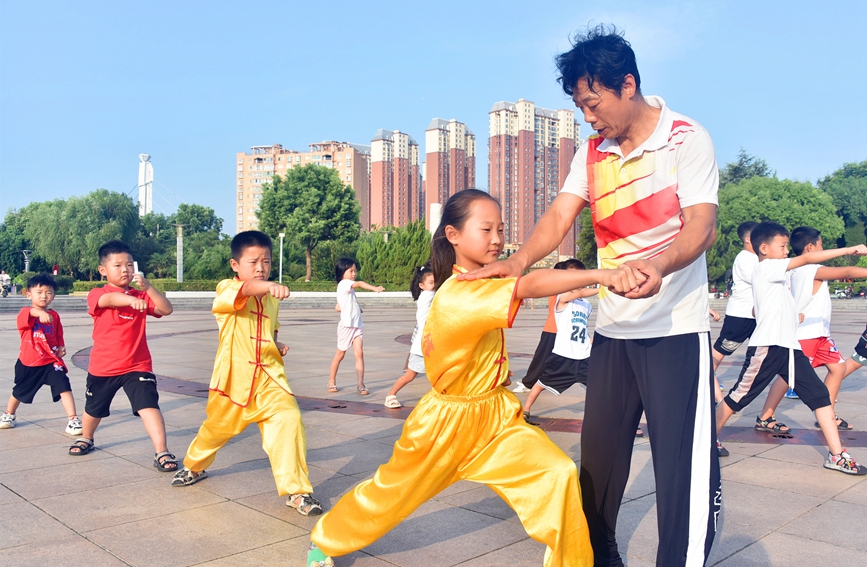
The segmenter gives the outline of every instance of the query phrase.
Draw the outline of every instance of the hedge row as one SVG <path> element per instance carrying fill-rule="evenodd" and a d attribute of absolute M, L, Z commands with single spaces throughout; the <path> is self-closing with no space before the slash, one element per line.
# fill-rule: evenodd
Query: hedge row
<path fill-rule="evenodd" d="M 220 280 L 205 280 L 178 282 L 173 279 L 151 279 L 150 282 L 154 287 L 162 292 L 171 291 L 214 291 Z M 302 292 L 331 292 L 336 291 L 336 283 L 332 281 L 313 281 L 309 282 L 299 281 L 290 282 L 285 282 L 291 291 Z M 95 288 L 104 286 L 106 281 L 75 281 L 72 287 L 75 292 L 87 292 Z M 390 285 L 385 285 L 386 291 L 407 291 L 400 286 Z M 365 290 L 357 290 L 362 292 Z"/>

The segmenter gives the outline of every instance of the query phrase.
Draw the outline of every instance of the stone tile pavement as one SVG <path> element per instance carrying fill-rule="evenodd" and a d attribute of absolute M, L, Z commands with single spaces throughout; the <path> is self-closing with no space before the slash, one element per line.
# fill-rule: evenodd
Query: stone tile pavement
<path fill-rule="evenodd" d="M 221 450 L 207 480 L 183 489 L 169 487 L 170 477 L 153 469 L 151 443 L 121 394 L 96 434 L 98 450 L 84 458 L 66 455 L 65 413 L 44 388 L 33 403 L 19 408 L 17 428 L 0 433 L 0 565 L 41 566 L 84 564 L 91 566 L 181 566 L 302 565 L 313 519 L 300 516 L 278 498 L 257 429 L 251 427 Z M 752 565 L 813 566 L 828 562 L 867 565 L 867 478 L 847 476 L 821 468 L 825 452 L 813 430 L 813 415 L 798 401 L 784 400 L 777 417 L 797 430 L 793 442 L 751 435 L 756 406 L 735 417 L 722 435 L 732 455 L 723 461 L 724 498 L 721 528 L 709 564 L 727 567 Z M 401 430 L 403 413 L 386 410 L 381 404 L 388 389 L 401 372 L 408 348 L 404 342 L 414 323 L 413 308 L 367 308 L 365 314 L 366 383 L 373 395 L 364 399 L 356 393 L 352 354 L 341 364 L 337 395 L 325 392 L 329 362 L 334 353 L 336 315 L 331 309 L 283 309 L 281 339 L 291 346 L 285 362 L 292 387 L 303 400 L 304 418 L 309 440 L 308 462 L 316 494 L 328 510 L 341 495 L 387 460 Z M 528 538 L 512 510 L 488 488 L 463 481 L 442 492 L 378 542 L 337 562 L 341 566 L 539 566 L 545 547 Z M 149 322 L 149 341 L 158 374 L 185 381 L 187 395 L 162 389 L 161 400 L 171 448 L 180 458 L 204 417 L 204 398 L 216 348 L 216 325 L 208 311 L 179 311 L 167 318 Z M 620 544 L 629 567 L 653 565 L 656 551 L 656 515 L 653 469 L 647 439 L 638 439 L 618 527 Z M 851 440 L 855 457 L 867 462 L 867 372 L 862 370 L 845 381 L 837 411 L 860 430 Z M 526 309 L 507 336 L 513 370 L 519 378 L 528 365 L 545 317 L 545 309 Z M 581 422 L 584 398 L 581 385 L 558 397 L 542 394 L 533 411 L 540 417 Z M 10 394 L 18 343 L 13 314 L 0 314 L 0 396 Z M 82 312 L 62 312 L 68 350 L 84 366 L 91 330 L 90 318 Z M 833 333 L 843 352 L 849 354 L 866 322 L 864 312 L 836 312 Z M 580 460 L 580 435 L 565 427 L 549 434 L 575 461 Z M 400 400 L 411 407 L 430 388 L 423 376 L 401 391 Z M 67 359 L 79 412 L 83 409 L 85 371 Z M 735 380 L 744 351 L 725 361 L 720 374 L 724 384 Z"/>

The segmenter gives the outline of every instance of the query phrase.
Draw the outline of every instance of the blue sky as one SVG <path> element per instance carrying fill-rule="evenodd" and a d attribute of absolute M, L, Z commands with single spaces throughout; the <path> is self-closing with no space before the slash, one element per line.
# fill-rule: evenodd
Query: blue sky
<path fill-rule="evenodd" d="M 712 133 L 720 165 L 733 160 L 740 147 L 766 160 L 781 177 L 815 182 L 844 163 L 867 159 L 867 62 L 867 3 L 856 1 L 827 4 L 811 1 L 645 2 L 375 2 L 112 2 L 106 1 L 0 3 L 0 212 L 32 202 L 85 194 L 99 187 L 129 193 L 137 183 L 138 153 L 150 153 L 155 170 L 156 210 L 169 213 L 182 201 L 212 206 L 225 221 L 224 231 L 233 232 L 234 156 L 254 145 L 279 144 L 299 151 L 325 138 L 367 144 L 379 128 L 401 129 L 423 142 L 425 126 L 435 117 L 463 121 L 477 134 L 477 187 L 487 186 L 487 113 L 495 101 L 525 98 L 548 108 L 572 107 L 554 79 L 553 56 L 568 48 L 568 34 L 590 22 L 613 23 L 625 31 L 637 54 L 643 93 L 661 95 L 673 109 L 699 121 Z M 591 133 L 582 123 L 582 138 Z"/>

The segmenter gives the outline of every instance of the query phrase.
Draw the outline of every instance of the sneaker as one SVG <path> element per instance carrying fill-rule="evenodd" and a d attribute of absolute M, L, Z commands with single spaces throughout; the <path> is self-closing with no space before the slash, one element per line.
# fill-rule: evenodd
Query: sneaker
<path fill-rule="evenodd" d="M 785 398 L 790 399 L 799 399 L 799 397 L 795 391 L 793 389 L 789 389 L 785 394 Z"/>
<path fill-rule="evenodd" d="M 185 467 L 175 473 L 171 482 L 171 486 L 188 486 L 194 484 L 199 481 L 207 478 L 208 474 L 206 470 L 203 470 L 199 472 L 194 472 Z"/>
<path fill-rule="evenodd" d="M 77 436 L 82 434 L 82 422 L 77 416 L 69 420 L 65 430 L 66 434 Z"/>
<path fill-rule="evenodd" d="M 307 561 L 304 567 L 330 567 L 334 565 L 333 560 L 318 548 L 312 541 L 308 550 Z"/>
<path fill-rule="evenodd" d="M 0 429 L 10 429 L 16 427 L 16 415 L 5 412 L 0 419 Z"/>
<path fill-rule="evenodd" d="M 826 468 L 839 471 L 846 474 L 862 476 L 867 474 L 867 467 L 858 464 L 844 448 L 840 454 L 834 455 L 829 452 L 828 457 L 823 466 Z"/>
<path fill-rule="evenodd" d="M 512 390 L 513 393 L 526 393 L 531 391 L 531 389 L 527 388 L 523 383 L 519 381 L 518 383 Z"/>
<path fill-rule="evenodd" d="M 720 457 L 728 457 L 729 455 L 729 451 L 723 446 L 719 440 L 717 440 L 717 449 Z"/>
<path fill-rule="evenodd" d="M 286 505 L 295 509 L 301 514 L 305 516 L 314 516 L 322 514 L 322 508 L 319 502 L 309 494 L 296 494 L 292 495 L 289 495 L 286 502 Z"/>

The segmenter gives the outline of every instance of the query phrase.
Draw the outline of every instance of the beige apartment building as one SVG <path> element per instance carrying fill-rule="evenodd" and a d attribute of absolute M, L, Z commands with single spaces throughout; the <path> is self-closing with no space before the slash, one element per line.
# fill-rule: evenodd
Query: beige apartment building
<path fill-rule="evenodd" d="M 503 210 L 506 242 L 512 244 L 523 243 L 561 188 L 569 172 L 572 160 L 580 144 L 580 125 L 575 119 L 573 109 L 552 110 L 536 106 L 533 102 L 520 98 L 516 103 L 503 101 L 495 103 L 489 113 L 489 143 L 488 182 L 489 192 L 500 201 Z M 575 225 L 560 245 L 560 255 L 570 257 L 575 255 Z"/>
<path fill-rule="evenodd" d="M 362 221 L 362 228 L 367 231 L 374 227 L 394 226 L 402 227 L 424 215 L 424 205 L 421 188 L 420 152 L 418 144 L 411 136 L 398 130 L 379 129 L 371 142 L 370 161 L 370 169 L 369 214 L 366 222 Z"/>
<path fill-rule="evenodd" d="M 258 220 L 256 214 L 262 194 L 262 185 L 267 182 L 275 175 L 285 175 L 287 170 L 311 163 L 331 168 L 337 171 L 343 183 L 353 188 L 361 205 L 362 227 L 369 226 L 369 220 L 365 222 L 365 216 L 369 214 L 369 168 L 370 146 L 351 144 L 346 142 L 324 141 L 308 145 L 311 151 L 305 152 L 285 149 L 279 144 L 252 147 L 250 153 L 237 153 L 236 158 L 236 232 L 258 228 Z"/>
<path fill-rule="evenodd" d="M 423 185 L 426 225 L 430 230 L 430 207 L 434 202 L 444 205 L 450 196 L 461 190 L 475 187 L 476 167 L 476 160 L 475 136 L 464 124 L 454 119 L 448 121 L 434 117 L 425 132 L 425 168 Z"/>

